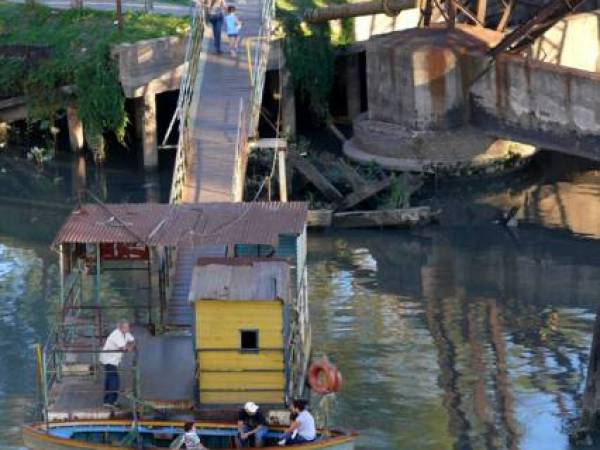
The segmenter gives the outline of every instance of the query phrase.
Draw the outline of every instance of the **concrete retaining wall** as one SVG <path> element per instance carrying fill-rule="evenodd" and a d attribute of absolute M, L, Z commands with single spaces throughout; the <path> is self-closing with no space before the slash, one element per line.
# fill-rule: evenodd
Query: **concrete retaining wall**
<path fill-rule="evenodd" d="M 594 159 L 600 159 L 600 74 L 562 67 L 547 63 L 541 63 L 514 56 L 502 55 L 487 73 L 473 85 L 470 91 L 471 121 L 475 124 L 493 131 L 500 136 L 521 140 L 536 145 Z"/>
<path fill-rule="evenodd" d="M 187 37 L 178 37 L 173 36 L 140 41 L 133 43 L 115 45 L 110 54 L 118 61 L 119 76 L 125 95 L 131 98 L 144 96 L 150 88 L 155 93 L 178 89 L 185 66 L 185 54 L 187 42 Z"/>

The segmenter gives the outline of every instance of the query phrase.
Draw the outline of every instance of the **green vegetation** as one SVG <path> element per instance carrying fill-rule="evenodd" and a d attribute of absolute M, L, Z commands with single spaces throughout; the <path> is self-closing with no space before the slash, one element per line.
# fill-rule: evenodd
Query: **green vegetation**
<path fill-rule="evenodd" d="M 89 9 L 60 11 L 39 5 L 19 5 L 0 1 L 0 46 L 13 45 L 34 45 L 51 47 L 51 57 L 29 62 L 27 69 L 23 60 L 15 58 L 0 58 L 0 95 L 27 93 L 31 118 L 51 123 L 69 102 L 75 102 L 87 130 L 93 134 L 112 130 L 122 141 L 127 123 L 124 106 L 124 99 L 118 79 L 115 65 L 110 56 L 110 47 L 115 44 L 171 35 L 182 35 L 188 31 L 188 18 L 141 13 L 124 13 L 124 28 L 120 32 L 114 22 L 114 13 L 88 10 Z M 68 86 L 74 89 L 60 89 Z"/>
<path fill-rule="evenodd" d="M 329 118 L 329 109 L 328 105 L 334 77 L 334 50 L 336 46 L 343 46 L 351 42 L 352 30 L 352 21 L 343 21 L 340 29 L 333 32 L 329 24 L 311 25 L 302 22 L 302 15 L 305 10 L 326 4 L 315 0 L 277 0 L 277 15 L 281 22 L 285 38 L 283 47 L 286 60 L 286 64 L 290 71 L 294 85 L 309 104 L 314 113 L 320 118 L 325 120 Z"/>

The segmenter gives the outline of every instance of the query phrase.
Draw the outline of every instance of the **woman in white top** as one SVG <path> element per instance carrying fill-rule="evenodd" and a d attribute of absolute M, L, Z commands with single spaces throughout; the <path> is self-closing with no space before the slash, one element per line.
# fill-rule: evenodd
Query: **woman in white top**
<path fill-rule="evenodd" d="M 183 447 L 187 450 L 208 450 L 201 442 L 196 430 L 195 424 L 192 422 L 186 422 L 184 425 L 184 434 L 177 439 L 171 444 L 170 449 L 180 449 Z"/>
<path fill-rule="evenodd" d="M 297 416 L 285 432 L 283 439 L 278 443 L 281 445 L 287 445 L 311 442 L 316 439 L 316 430 L 315 421 L 311 413 L 306 408 L 307 402 L 303 400 L 295 400 L 293 403 L 293 412 Z"/>

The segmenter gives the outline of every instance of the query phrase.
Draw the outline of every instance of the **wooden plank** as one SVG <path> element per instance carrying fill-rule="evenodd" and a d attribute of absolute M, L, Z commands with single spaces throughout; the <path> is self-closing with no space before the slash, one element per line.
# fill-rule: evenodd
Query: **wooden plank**
<path fill-rule="evenodd" d="M 292 152 L 288 152 L 288 160 L 292 166 L 311 182 L 323 195 L 333 202 L 338 203 L 342 201 L 344 197 L 335 186 L 332 185 L 321 173 L 314 165 L 304 158 Z"/>
<path fill-rule="evenodd" d="M 400 227 L 409 227 L 429 222 L 437 217 L 438 212 L 432 211 L 430 207 L 416 207 L 410 208 L 385 210 L 357 211 L 338 213 L 333 213 L 333 226 L 341 228 L 359 228 L 382 227 L 389 227 L 393 226 Z"/>
<path fill-rule="evenodd" d="M 358 174 L 355 169 L 343 160 L 339 160 L 331 162 L 335 168 L 339 170 L 341 175 L 347 180 L 352 187 L 353 190 L 357 190 L 364 187 L 368 182 Z"/>
<path fill-rule="evenodd" d="M 343 210 L 351 208 L 356 205 L 369 198 L 390 186 L 394 180 L 393 178 L 387 178 L 371 184 L 366 184 L 346 197 L 343 202 L 339 204 L 337 210 Z"/>
<path fill-rule="evenodd" d="M 328 227 L 332 225 L 332 221 L 333 211 L 331 210 L 309 210 L 307 218 L 307 227 Z"/>

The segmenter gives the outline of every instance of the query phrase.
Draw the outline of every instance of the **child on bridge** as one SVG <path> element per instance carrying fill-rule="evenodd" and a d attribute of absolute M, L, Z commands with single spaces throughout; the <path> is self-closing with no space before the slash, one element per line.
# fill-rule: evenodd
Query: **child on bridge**
<path fill-rule="evenodd" d="M 242 23 L 239 19 L 235 13 L 236 10 L 235 6 L 227 6 L 227 13 L 225 17 L 225 21 L 226 33 L 228 37 L 229 41 L 229 47 L 231 55 L 234 56 L 236 55 L 238 50 L 240 39 L 240 32 Z"/>

